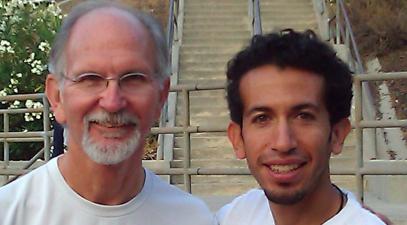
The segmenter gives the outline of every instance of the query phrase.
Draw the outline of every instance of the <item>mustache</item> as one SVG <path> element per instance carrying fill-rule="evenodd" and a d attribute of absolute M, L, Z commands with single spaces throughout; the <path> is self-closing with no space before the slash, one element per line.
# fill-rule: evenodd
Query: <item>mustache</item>
<path fill-rule="evenodd" d="M 108 124 L 119 125 L 136 125 L 136 127 L 139 123 L 139 118 L 136 116 L 126 111 L 121 111 L 113 113 L 108 112 L 104 111 L 96 111 L 98 112 L 91 113 L 85 116 L 85 122 L 110 123 Z"/>

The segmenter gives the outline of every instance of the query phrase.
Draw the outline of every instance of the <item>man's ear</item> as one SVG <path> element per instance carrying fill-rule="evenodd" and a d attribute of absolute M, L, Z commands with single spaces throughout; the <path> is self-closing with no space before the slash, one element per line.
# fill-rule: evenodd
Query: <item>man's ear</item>
<path fill-rule="evenodd" d="M 158 119 L 162 110 L 163 105 L 164 105 L 167 100 L 169 92 L 170 86 L 170 79 L 168 78 L 166 78 L 162 83 L 160 87 L 159 99 L 159 103 L 155 113 L 155 118 Z"/>
<path fill-rule="evenodd" d="M 229 139 L 233 147 L 236 158 L 241 159 L 242 159 L 246 158 L 246 154 L 245 152 L 243 139 L 242 134 L 241 126 L 236 123 L 232 121 L 233 122 L 230 122 L 227 130 L 228 136 Z"/>
<path fill-rule="evenodd" d="M 344 118 L 338 122 L 332 127 L 331 136 L 332 153 L 335 154 L 339 154 L 342 150 L 345 139 L 351 130 L 351 126 L 350 122 L 348 118 Z"/>
<path fill-rule="evenodd" d="M 52 110 L 54 113 L 56 120 L 61 124 L 65 124 L 66 122 L 66 118 L 64 110 L 62 104 L 61 92 L 59 88 L 59 83 L 55 75 L 49 74 L 46 79 L 45 93 L 51 106 Z"/>

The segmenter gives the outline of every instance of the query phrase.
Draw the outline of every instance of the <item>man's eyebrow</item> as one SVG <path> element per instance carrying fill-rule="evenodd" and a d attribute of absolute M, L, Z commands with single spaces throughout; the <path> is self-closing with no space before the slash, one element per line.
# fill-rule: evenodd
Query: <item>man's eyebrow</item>
<path fill-rule="evenodd" d="M 269 107 L 259 106 L 256 107 L 256 106 L 252 108 L 248 111 L 247 115 L 248 114 L 249 115 L 253 113 L 260 112 L 268 112 L 272 111 Z"/>
<path fill-rule="evenodd" d="M 319 106 L 313 103 L 302 103 L 304 104 L 300 104 L 293 107 L 294 112 L 295 111 L 299 111 L 305 109 L 309 109 L 318 111 L 319 110 Z"/>

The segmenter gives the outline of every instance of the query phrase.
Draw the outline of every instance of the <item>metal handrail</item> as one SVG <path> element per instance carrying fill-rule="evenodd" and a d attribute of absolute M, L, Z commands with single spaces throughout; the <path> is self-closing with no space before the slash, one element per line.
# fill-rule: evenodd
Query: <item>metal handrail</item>
<path fill-rule="evenodd" d="M 336 12 L 335 16 L 331 18 L 327 21 L 329 25 L 330 32 L 330 39 L 336 44 L 345 44 L 351 51 L 353 58 L 355 64 L 356 62 L 355 72 L 358 73 L 365 73 L 365 72 L 360 55 L 358 48 L 353 32 L 349 18 L 343 0 L 336 0 Z M 325 1 L 324 6 L 326 7 Z M 343 22 L 342 20 L 343 17 Z M 350 44 L 349 42 L 350 39 Z"/>
<path fill-rule="evenodd" d="M 253 19 L 252 23 L 253 31 L 253 35 L 257 35 L 262 34 L 261 16 L 260 7 L 260 1 L 258 0 L 252 0 L 253 8 Z"/>
<path fill-rule="evenodd" d="M 174 36 L 177 33 L 173 32 L 176 31 L 178 27 L 178 15 L 177 17 L 179 6 L 179 0 L 170 0 L 169 6 L 169 10 L 167 24 L 167 38 L 168 54 L 169 64 L 172 68 L 173 60 L 172 59 L 172 55 Z M 165 127 L 168 121 L 168 112 L 169 108 L 168 105 L 168 101 L 166 101 L 161 112 L 161 114 L 159 122 L 159 127 Z M 157 156 L 157 160 L 158 158 L 160 160 L 164 158 L 164 135 L 159 134 L 158 139 Z M 172 70 L 171 68 L 171 76 L 172 74 Z"/>
<path fill-rule="evenodd" d="M 362 82 L 373 80 L 407 79 L 407 72 L 397 72 L 395 73 L 359 74 L 354 75 L 355 94 L 355 100 L 359 110 L 358 115 L 353 122 L 353 126 L 358 136 L 356 146 L 361 155 L 363 150 L 361 147 L 363 143 L 361 136 L 361 132 L 363 128 L 380 127 L 400 127 L 407 126 L 407 120 L 382 120 L 370 121 L 361 117 L 362 105 L 361 90 Z M 390 161 L 388 160 L 364 160 L 360 155 L 358 158 L 358 167 L 354 168 L 343 168 L 333 167 L 331 171 L 332 175 L 354 175 L 360 178 L 358 189 L 359 197 L 363 197 L 364 190 L 362 184 L 364 175 L 407 175 L 407 162 L 403 160 Z M 192 175 L 247 175 L 251 174 L 247 168 L 200 168 L 192 167 L 188 158 L 189 163 L 183 168 L 152 168 L 152 170 L 158 174 L 165 175 L 173 175 L 177 174 L 189 177 Z M 206 125 L 204 126 L 189 126 L 169 127 L 163 128 L 155 127 L 151 129 L 152 133 L 158 134 L 159 133 L 182 133 L 188 137 L 191 133 L 214 132 L 226 131 L 226 127 L 217 125 L 213 126 Z M 225 88 L 224 82 L 220 82 L 215 84 L 203 84 L 175 85 L 170 88 L 170 92 L 181 92 L 187 95 L 190 91 L 216 90 Z M 9 167 L 0 168 L 0 175 L 12 176 L 22 174 L 29 172 L 26 168 L 36 160 L 34 159 L 23 168 Z M 186 145 L 185 150 L 190 153 L 191 149 L 191 145 Z M 190 183 L 185 183 L 187 190 L 191 190 Z M 189 108 L 189 101 L 184 106 L 185 110 Z M 14 96 L 8 96 L 11 102 Z M 42 134 L 30 134 L 28 136 L 34 136 Z M 185 162 L 188 159 L 184 158 Z M 6 134 L 1 135 L 8 136 Z"/>
<path fill-rule="evenodd" d="M 260 4 L 259 0 L 248 0 L 248 15 L 251 22 L 252 34 L 253 36 L 256 35 L 262 34 L 262 29 L 260 11 Z"/>

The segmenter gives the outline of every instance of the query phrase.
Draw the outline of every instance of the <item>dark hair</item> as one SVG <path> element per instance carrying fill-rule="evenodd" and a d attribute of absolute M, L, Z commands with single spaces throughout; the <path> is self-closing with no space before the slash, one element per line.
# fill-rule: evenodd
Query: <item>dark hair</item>
<path fill-rule="evenodd" d="M 351 102 L 352 96 L 352 78 L 350 69 L 342 60 L 337 57 L 335 51 L 326 43 L 317 38 L 316 34 L 310 30 L 303 32 L 297 32 L 290 29 L 286 29 L 279 32 L 262 35 L 257 35 L 253 37 L 249 46 L 239 52 L 228 62 L 227 69 L 227 99 L 231 120 L 242 126 L 243 105 L 239 90 L 240 81 L 245 74 L 251 70 L 266 65 L 274 65 L 280 68 L 284 68 L 289 67 L 314 73 L 324 78 L 324 101 L 328 111 L 331 125 L 350 115 Z"/>

